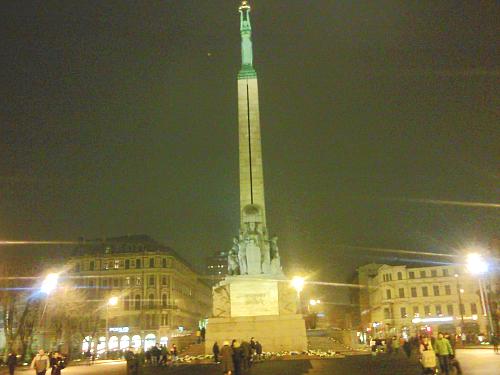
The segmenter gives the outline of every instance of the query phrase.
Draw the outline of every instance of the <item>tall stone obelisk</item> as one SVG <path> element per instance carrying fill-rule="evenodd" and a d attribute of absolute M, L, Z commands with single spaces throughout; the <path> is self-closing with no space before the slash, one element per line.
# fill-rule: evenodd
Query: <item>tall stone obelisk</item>
<path fill-rule="evenodd" d="M 239 8 L 240 16 L 241 50 L 242 65 L 238 77 L 238 112 L 239 134 L 239 157 L 240 179 L 240 207 L 241 213 L 247 205 L 257 205 L 261 211 L 263 231 L 266 231 L 266 222 L 263 169 L 261 142 L 260 120 L 258 90 L 258 81 L 256 72 L 253 66 L 253 56 L 252 33 L 250 14 L 250 6 L 244 0 Z M 242 213 L 241 218 L 241 226 L 244 226 L 244 218 Z"/>
<path fill-rule="evenodd" d="M 296 293 L 291 287 L 281 268 L 277 237 L 269 238 L 266 222 L 263 173 L 257 76 L 253 66 L 253 54 L 251 34 L 250 9 L 248 2 L 244 0 L 239 8 L 242 58 L 242 65 L 238 75 L 238 111 L 240 186 L 240 234 L 233 239 L 233 244 L 228 257 L 228 276 L 213 288 L 213 317 L 208 320 L 205 347 L 206 352 L 210 353 L 214 341 L 221 342 L 232 339 L 247 340 L 254 337 L 261 342 L 265 351 L 302 351 L 307 349 L 307 342 L 304 319 L 297 311 Z"/>

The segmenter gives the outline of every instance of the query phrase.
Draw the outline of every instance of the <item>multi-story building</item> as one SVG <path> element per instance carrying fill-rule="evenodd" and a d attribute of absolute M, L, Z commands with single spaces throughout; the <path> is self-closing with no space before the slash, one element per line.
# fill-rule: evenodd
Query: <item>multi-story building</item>
<path fill-rule="evenodd" d="M 89 301 L 97 301 L 96 306 L 89 308 L 89 312 L 93 309 L 100 311 L 97 327 L 93 333 L 89 329 L 88 337 L 84 341 L 83 350 L 89 349 L 87 341 L 97 346 L 98 351 L 104 350 L 107 338 L 110 350 L 128 348 L 147 348 L 157 343 L 167 344 L 168 340 L 186 330 L 196 330 L 208 317 L 211 311 L 211 289 L 200 277 L 186 261 L 170 248 L 160 244 L 147 236 L 139 235 L 114 238 L 98 241 L 82 242 L 71 259 L 68 273 L 86 293 Z"/>
<path fill-rule="evenodd" d="M 487 332 L 487 318 L 482 308 L 477 279 L 457 267 L 444 265 L 440 266 L 411 268 L 406 266 L 393 266 L 382 264 L 369 264 L 358 268 L 358 278 L 360 286 L 359 295 L 359 301 L 363 333 L 378 336 L 401 335 L 417 334 L 423 330 L 429 332 L 443 331 L 456 334 L 476 335 Z"/>
<path fill-rule="evenodd" d="M 227 274 L 228 258 L 228 252 L 224 251 L 217 251 L 211 256 L 206 259 L 206 267 L 205 272 L 210 277 L 213 282 L 217 282 L 224 278 Z"/>

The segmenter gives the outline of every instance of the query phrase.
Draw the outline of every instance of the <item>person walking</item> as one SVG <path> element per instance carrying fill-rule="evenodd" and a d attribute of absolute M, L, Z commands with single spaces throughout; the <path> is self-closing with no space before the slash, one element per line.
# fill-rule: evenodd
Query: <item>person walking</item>
<path fill-rule="evenodd" d="M 229 342 L 224 340 L 223 345 L 223 346 L 220 352 L 221 357 L 221 361 L 223 373 L 225 375 L 232 375 L 234 370 L 233 357 L 233 351 L 231 347 L 229 346 Z"/>
<path fill-rule="evenodd" d="M 423 370 L 423 374 L 433 374 L 437 364 L 436 359 L 436 354 L 431 344 L 430 340 L 426 337 L 424 337 L 420 346 L 421 360 L 420 360 Z"/>
<path fill-rule="evenodd" d="M 213 353 L 214 357 L 214 361 L 215 363 L 219 363 L 219 355 L 220 351 L 219 346 L 217 342 L 215 342 L 212 348 Z"/>
<path fill-rule="evenodd" d="M 201 331 L 199 328 L 196 332 L 197 343 L 200 344 L 201 342 Z"/>
<path fill-rule="evenodd" d="M 66 367 L 66 364 L 65 359 L 61 353 L 56 352 L 54 355 L 52 363 L 52 370 L 51 375 L 61 375 L 61 371 Z"/>
<path fill-rule="evenodd" d="M 453 354 L 453 350 L 450 343 L 444 336 L 442 333 L 439 333 L 436 341 L 435 342 L 435 348 L 439 361 L 440 369 L 444 375 L 449 375 L 450 373 L 449 359 Z"/>
<path fill-rule="evenodd" d="M 241 346 L 243 361 L 243 369 L 246 370 L 250 368 L 251 364 L 251 357 L 252 359 L 250 344 L 246 341 L 242 341 Z"/>
<path fill-rule="evenodd" d="M 45 353 L 43 349 L 40 349 L 38 353 L 33 359 L 30 368 L 35 370 L 36 374 L 37 375 L 45 375 L 47 370 L 50 368 L 50 361 L 48 357 Z"/>
<path fill-rule="evenodd" d="M 239 341 L 235 340 L 233 340 L 233 355 L 232 355 L 234 367 L 234 375 L 241 375 L 242 373 L 242 366 L 244 361 L 244 357 L 243 350 Z"/>
<path fill-rule="evenodd" d="M 262 353 L 262 346 L 260 342 L 258 341 L 257 340 L 255 345 L 256 347 L 255 351 L 257 360 L 260 360 Z"/>
<path fill-rule="evenodd" d="M 14 375 L 15 369 L 17 365 L 17 356 L 14 352 L 10 352 L 8 355 L 6 364 L 7 364 L 9 371 L 9 375 Z"/>
<path fill-rule="evenodd" d="M 500 339 L 498 335 L 493 335 L 492 337 L 492 341 L 494 352 L 495 354 L 499 354 L 499 347 L 498 349 Z"/>

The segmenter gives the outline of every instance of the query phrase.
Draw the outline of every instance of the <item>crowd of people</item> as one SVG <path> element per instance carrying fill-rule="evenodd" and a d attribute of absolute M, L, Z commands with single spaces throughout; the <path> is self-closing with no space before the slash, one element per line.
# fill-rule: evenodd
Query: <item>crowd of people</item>
<path fill-rule="evenodd" d="M 48 375 L 48 371 L 50 370 L 50 375 L 61 375 L 61 371 L 66 367 L 66 357 L 62 353 L 58 352 L 53 352 L 46 354 L 44 350 L 40 349 L 38 353 L 34 356 L 31 362 L 30 368 L 35 371 L 36 375 Z M 9 352 L 7 358 L 7 362 L 6 362 L 10 375 L 14 375 L 18 364 L 18 355 L 14 352 Z"/>
<path fill-rule="evenodd" d="M 441 374 L 445 375 L 449 375 L 454 367 L 458 375 L 462 375 L 460 364 L 455 357 L 456 341 L 456 337 L 445 333 L 438 333 L 437 337 L 431 336 L 416 336 L 408 338 L 394 336 L 386 340 L 378 339 L 372 340 L 371 345 L 372 353 L 375 354 L 378 352 L 383 351 L 390 355 L 403 355 L 409 358 L 418 358 L 422 366 L 423 374 L 434 374 L 438 368 Z"/>
<path fill-rule="evenodd" d="M 232 340 L 231 344 L 227 341 L 222 342 L 222 348 L 220 348 L 217 342 L 214 343 L 213 348 L 214 361 L 222 366 L 222 370 L 225 375 L 240 375 L 243 371 L 251 368 L 253 362 L 260 359 L 262 354 L 262 345 L 252 337 L 249 342 L 245 341 Z"/>

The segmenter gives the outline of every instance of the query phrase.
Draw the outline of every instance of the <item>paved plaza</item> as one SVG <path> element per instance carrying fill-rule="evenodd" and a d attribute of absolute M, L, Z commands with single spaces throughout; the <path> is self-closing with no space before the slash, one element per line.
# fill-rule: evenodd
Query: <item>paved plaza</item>
<path fill-rule="evenodd" d="M 346 375 L 420 375 L 421 373 L 419 365 L 403 359 L 398 360 L 384 356 L 372 357 L 367 355 L 335 359 L 313 360 L 282 360 L 262 362 L 258 364 L 250 371 L 245 372 L 244 375 Z M 495 355 L 492 350 L 480 349 L 466 349 L 458 351 L 458 357 L 462 365 L 464 375 L 490 375 L 495 374 L 500 366 L 500 355 Z M 125 364 L 122 360 L 117 362 L 96 364 L 92 366 L 73 366 L 65 369 L 62 375 L 97 375 L 101 374 L 112 375 L 125 375 Z M 167 374 L 184 375 L 221 375 L 220 367 L 213 365 L 187 365 L 176 367 L 172 369 L 162 369 L 154 368 L 143 375 Z M 31 374 L 31 370 L 23 369 L 15 372 L 22 374 Z M 1 375 L 6 374 L 5 370 L 0 372 Z"/>

